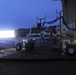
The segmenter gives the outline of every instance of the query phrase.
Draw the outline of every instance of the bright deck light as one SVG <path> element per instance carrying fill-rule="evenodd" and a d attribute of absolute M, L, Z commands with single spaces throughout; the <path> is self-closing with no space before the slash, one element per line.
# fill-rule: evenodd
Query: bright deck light
<path fill-rule="evenodd" d="M 0 31 L 0 38 L 8 38 L 15 37 L 14 30 L 7 30 L 3 31 Z"/>

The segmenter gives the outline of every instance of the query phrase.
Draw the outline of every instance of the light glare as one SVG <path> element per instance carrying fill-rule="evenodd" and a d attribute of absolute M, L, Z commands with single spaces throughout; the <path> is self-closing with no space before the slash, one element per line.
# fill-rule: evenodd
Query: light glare
<path fill-rule="evenodd" d="M 14 30 L 7 30 L 3 31 L 0 31 L 0 38 L 8 38 L 15 37 Z"/>

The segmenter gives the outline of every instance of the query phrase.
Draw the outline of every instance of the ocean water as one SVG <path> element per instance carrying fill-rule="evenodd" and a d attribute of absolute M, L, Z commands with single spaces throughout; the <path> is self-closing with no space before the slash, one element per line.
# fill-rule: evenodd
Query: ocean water
<path fill-rule="evenodd" d="M 15 47 L 15 39 L 13 38 L 5 38 L 7 39 L 0 38 L 0 48 L 4 48 Z"/>

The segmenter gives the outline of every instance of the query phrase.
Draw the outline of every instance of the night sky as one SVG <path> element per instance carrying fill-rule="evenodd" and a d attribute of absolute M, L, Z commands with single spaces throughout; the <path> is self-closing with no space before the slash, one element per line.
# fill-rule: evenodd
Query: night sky
<path fill-rule="evenodd" d="M 37 22 L 36 16 L 40 17 L 38 18 L 43 18 L 45 15 L 46 13 L 46 21 L 50 21 L 55 19 L 56 17 L 56 8 L 59 12 L 60 11 L 62 10 L 62 6 L 60 1 L 46 0 L 0 0 L 0 30 L 13 30 L 21 28 L 28 28 L 32 27 L 33 24 L 37 25 L 36 24 L 36 20 Z M 47 26 L 51 26 L 49 25 L 44 25 Z M 59 23 L 58 21 L 57 24 Z"/>

